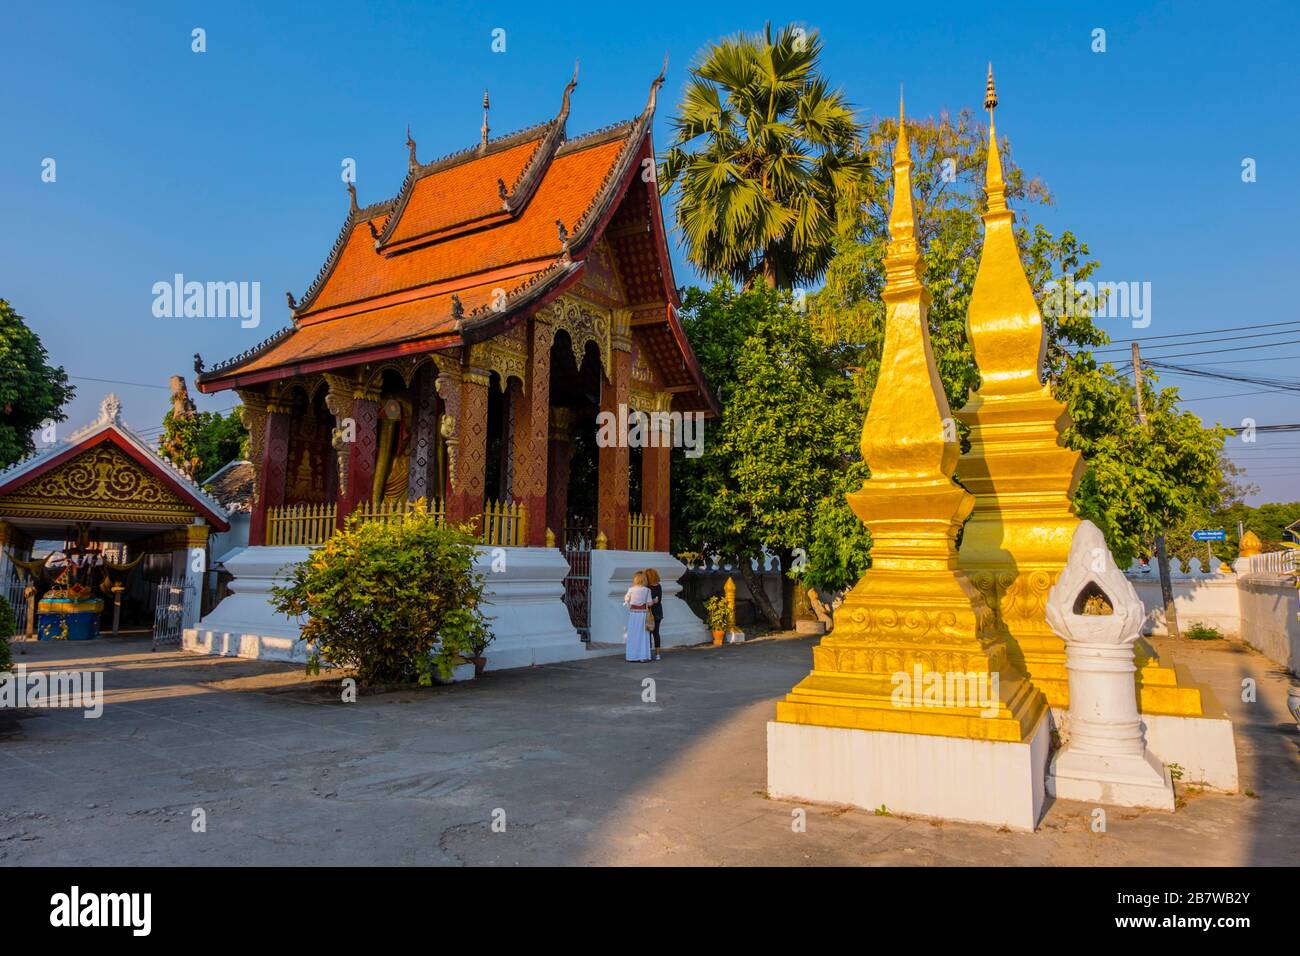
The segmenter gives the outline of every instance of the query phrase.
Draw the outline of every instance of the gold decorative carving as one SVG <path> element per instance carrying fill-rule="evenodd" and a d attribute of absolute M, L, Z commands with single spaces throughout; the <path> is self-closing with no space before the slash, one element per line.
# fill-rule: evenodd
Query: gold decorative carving
<path fill-rule="evenodd" d="M 504 392 L 511 377 L 517 378 L 526 389 L 528 376 L 528 344 L 525 336 L 527 329 L 526 323 L 522 323 L 510 330 L 469 347 L 467 357 L 467 364 L 498 373 L 498 385 Z"/>
<path fill-rule="evenodd" d="M 559 298 L 551 309 L 551 320 L 555 331 L 563 330 L 569 333 L 576 365 L 581 366 L 588 341 L 597 344 L 605 378 L 609 381 L 612 364 L 611 318 L 606 310 L 571 295 L 564 295 Z"/>
<path fill-rule="evenodd" d="M 70 521 L 137 521 L 190 525 L 196 515 L 194 506 L 116 446 L 104 443 L 87 450 L 10 493 L 0 497 L 0 512 L 7 516 L 54 518 Z"/>

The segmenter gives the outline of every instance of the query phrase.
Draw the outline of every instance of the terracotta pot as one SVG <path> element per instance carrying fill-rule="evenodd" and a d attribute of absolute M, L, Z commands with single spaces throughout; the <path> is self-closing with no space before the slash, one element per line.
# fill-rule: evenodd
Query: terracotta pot
<path fill-rule="evenodd" d="M 719 646 L 723 643 L 723 639 L 725 632 L 724 630 L 712 630 L 713 645 Z"/>

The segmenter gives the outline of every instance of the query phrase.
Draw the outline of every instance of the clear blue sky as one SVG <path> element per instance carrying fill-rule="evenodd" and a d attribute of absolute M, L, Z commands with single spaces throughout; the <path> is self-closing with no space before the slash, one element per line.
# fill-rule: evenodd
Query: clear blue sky
<path fill-rule="evenodd" d="M 166 407 L 168 375 L 191 372 L 194 351 L 211 364 L 254 345 L 288 322 L 283 290 L 303 294 L 326 256 L 347 208 L 339 163 L 354 157 L 362 203 L 393 196 L 405 173 L 404 130 L 409 121 L 424 161 L 476 142 L 483 87 L 491 89 L 493 131 L 507 132 L 552 116 L 576 56 L 583 63 L 569 130 L 579 133 L 638 113 L 666 51 L 672 56 L 662 103 L 672 107 L 694 53 L 711 38 L 792 19 L 823 32 L 825 70 L 867 117 L 893 111 L 901 81 L 913 116 L 981 103 L 986 61 L 995 64 L 1001 101 L 998 128 L 1011 136 L 1017 162 L 1049 183 L 1056 205 L 1034 215 L 1052 229 L 1074 229 L 1101 262 L 1100 279 L 1152 283 L 1152 325 L 1136 333 L 1125 321 L 1108 328 L 1114 338 L 1228 331 L 1242 325 L 1300 319 L 1286 277 L 1294 274 L 1297 197 L 1293 7 L 1268 1 L 1235 8 L 1206 4 L 933 3 L 927 6 L 808 2 L 784 9 L 737 3 L 50 3 L 10 5 L 0 37 L 0 217 L 0 291 L 28 320 L 79 387 L 68 426 L 91 419 L 104 391 L 117 391 L 135 428 L 156 427 Z M 155 319 L 151 286 L 179 272 L 191 279 L 260 281 L 262 327 L 243 330 L 234 319 Z M 1300 421 L 1300 401 L 1233 383 L 1181 379 L 1192 407 L 1207 420 Z M 1267 500 L 1300 500 L 1300 434 L 1285 434 L 1233 449 Z M 1248 373 L 1300 380 L 1300 333 L 1264 339 L 1276 348 L 1183 359 Z M 201 408 L 224 409 L 234 403 L 228 394 L 198 399 Z M 194 27 L 206 29 L 207 53 L 190 52 Z M 1241 182 L 1241 161 L 1257 161 L 1258 182 Z M 57 161 L 57 182 L 41 182 L 42 160 Z M 1106 53 L 1092 53 L 1092 30 L 1106 29 Z M 506 30 L 506 53 L 491 52 L 493 29 Z M 666 143 L 668 108 L 661 108 L 655 142 Z M 154 384 L 155 388 L 103 384 L 88 377 Z M 678 283 L 694 279 L 677 254 Z"/>

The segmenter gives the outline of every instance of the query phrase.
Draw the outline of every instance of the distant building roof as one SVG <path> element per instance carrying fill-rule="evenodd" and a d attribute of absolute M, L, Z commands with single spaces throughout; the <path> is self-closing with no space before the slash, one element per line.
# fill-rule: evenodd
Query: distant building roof
<path fill-rule="evenodd" d="M 208 478 L 203 484 L 205 490 L 220 503 L 230 513 L 251 511 L 254 477 L 254 470 L 252 462 L 247 460 L 232 460 Z"/>

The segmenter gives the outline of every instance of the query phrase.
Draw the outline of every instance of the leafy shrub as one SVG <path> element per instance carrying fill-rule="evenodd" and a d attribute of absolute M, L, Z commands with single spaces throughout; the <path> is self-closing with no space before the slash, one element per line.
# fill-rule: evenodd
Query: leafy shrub
<path fill-rule="evenodd" d="M 716 595 L 706 601 L 706 612 L 710 631 L 725 631 L 734 628 L 734 620 L 730 606 L 723 595 Z"/>
<path fill-rule="evenodd" d="M 394 522 L 360 522 L 355 519 L 294 568 L 288 585 L 273 587 L 273 604 L 281 613 L 308 618 L 301 635 L 313 650 L 313 664 L 323 662 L 352 669 L 362 685 L 429 680 L 431 661 L 445 679 L 462 657 L 478 656 L 493 638 L 481 611 L 484 587 L 483 576 L 474 570 L 475 542 L 467 526 L 446 525 L 419 509 Z"/>
<path fill-rule="evenodd" d="M 1223 635 L 1216 626 L 1199 623 L 1194 623 L 1183 631 L 1185 637 L 1192 640 L 1219 640 L 1223 638 Z"/>

